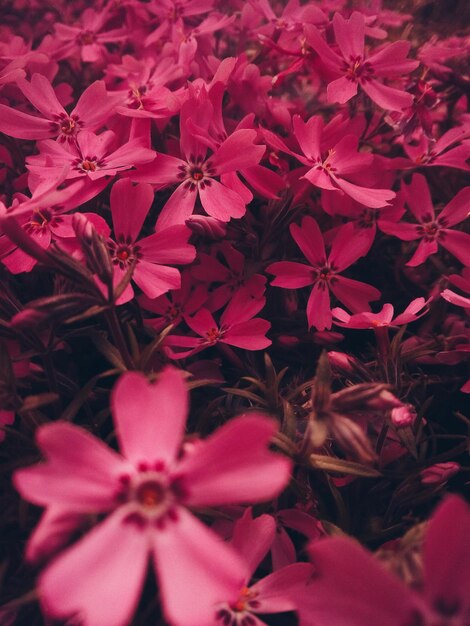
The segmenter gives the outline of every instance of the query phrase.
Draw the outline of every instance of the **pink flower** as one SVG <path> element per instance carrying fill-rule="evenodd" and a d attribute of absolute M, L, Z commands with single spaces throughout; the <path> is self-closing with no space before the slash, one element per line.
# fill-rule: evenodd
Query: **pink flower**
<path fill-rule="evenodd" d="M 307 563 L 294 563 L 278 570 L 250 585 L 250 581 L 275 539 L 276 525 L 273 518 L 268 515 L 262 515 L 253 520 L 250 507 L 245 512 L 242 518 L 236 522 L 231 543 L 242 557 L 245 564 L 245 577 L 236 602 L 226 602 L 217 609 L 215 616 L 214 626 L 263 626 L 265 622 L 256 617 L 256 613 L 270 614 L 295 610 L 297 605 L 294 599 L 296 587 L 305 585 L 312 575 L 312 566 Z"/>
<path fill-rule="evenodd" d="M 137 239 L 155 197 L 151 185 L 144 184 L 133 186 L 129 179 L 117 181 L 112 187 L 110 201 L 115 239 L 107 239 L 114 270 L 114 283 L 119 284 L 130 267 L 134 264 L 133 280 L 142 290 L 148 298 L 156 298 L 172 289 L 180 289 L 181 279 L 178 269 L 167 266 L 171 264 L 188 264 L 195 259 L 196 249 L 187 242 L 192 232 L 185 225 L 177 225 L 158 232 L 141 239 Z M 133 297 L 132 289 L 129 285 L 118 302 L 125 302 Z"/>
<path fill-rule="evenodd" d="M 266 298 L 253 298 L 246 288 L 241 288 L 232 298 L 222 314 L 218 324 L 208 309 L 202 308 L 193 317 L 185 316 L 186 324 L 200 337 L 171 335 L 166 338 L 165 343 L 168 347 L 168 353 L 173 358 L 183 358 L 194 354 L 208 347 L 221 343 L 249 350 L 262 350 L 271 345 L 271 340 L 264 336 L 271 326 L 270 322 L 260 318 L 254 317 L 264 306 Z M 180 348 L 187 347 L 191 350 L 175 351 L 175 347 Z"/>
<path fill-rule="evenodd" d="M 207 288 L 203 285 L 194 285 L 194 281 L 188 271 L 182 273 L 181 278 L 181 285 L 180 289 L 173 290 L 167 295 L 162 295 L 154 299 L 148 297 L 143 295 L 138 298 L 139 305 L 145 310 L 156 314 L 156 317 L 148 318 L 145 319 L 145 324 L 158 332 L 162 331 L 165 327 L 172 324 L 175 329 L 183 320 L 187 316 L 194 315 L 205 303 L 208 297 Z"/>
<path fill-rule="evenodd" d="M 120 172 L 130 169 L 134 166 L 154 160 L 155 152 L 147 148 L 143 137 L 136 137 L 119 146 L 117 135 L 112 131 L 106 131 L 98 135 L 88 131 L 83 131 L 78 134 L 75 144 L 62 144 L 49 140 L 39 141 L 40 155 L 28 157 L 28 168 L 32 175 L 41 180 L 56 176 L 66 167 L 70 167 L 66 179 L 86 177 L 94 183 L 104 177 L 114 177 Z"/>
<path fill-rule="evenodd" d="M 308 216 L 302 219 L 301 225 L 291 224 L 290 229 L 291 234 L 311 265 L 288 261 L 275 262 L 267 267 L 266 271 L 275 275 L 272 285 L 291 289 L 314 285 L 308 301 L 306 311 L 309 325 L 321 330 L 332 328 L 332 314 L 330 306 L 330 290 L 341 301 L 353 310 L 368 310 L 368 302 L 380 298 L 380 292 L 372 286 L 338 275 L 345 269 L 354 263 L 362 254 L 362 243 L 351 238 L 352 223 L 345 226 L 335 237 L 328 259 L 326 255 L 325 248 L 319 225 L 312 217 Z"/>
<path fill-rule="evenodd" d="M 173 60 L 165 57 L 157 62 L 152 58 L 137 59 L 129 55 L 124 55 L 120 66 L 108 66 L 108 73 L 122 80 L 118 86 L 118 90 L 110 93 L 116 97 L 116 112 L 122 115 L 139 118 L 166 118 L 177 112 L 180 106 L 181 97 L 171 92 L 164 84 L 174 80 L 176 74 Z"/>
<path fill-rule="evenodd" d="M 438 251 L 439 244 L 456 257 L 465 265 L 470 265 L 470 235 L 460 231 L 453 230 L 451 227 L 461 222 L 468 216 L 470 201 L 470 186 L 460 190 L 456 195 L 442 210 L 436 217 L 428 185 L 424 176 L 420 174 L 414 174 L 411 183 L 403 187 L 406 202 L 417 223 L 399 222 L 394 222 L 379 218 L 379 226 L 382 231 L 406 241 L 420 240 L 419 244 L 412 257 L 405 265 L 414 267 L 424 263 L 428 257 Z"/>
<path fill-rule="evenodd" d="M 341 191 L 366 207 L 379 208 L 388 204 L 396 196 L 393 191 L 386 189 L 373 189 L 361 186 L 349 179 L 362 175 L 371 167 L 373 160 L 373 154 L 358 152 L 358 138 L 349 133 L 338 141 L 333 140 L 330 149 L 324 150 L 325 138 L 322 137 L 324 124 L 322 116 L 313 116 L 305 123 L 298 114 L 293 119 L 294 134 L 297 139 L 304 156 L 295 155 L 299 160 L 310 168 L 304 176 L 311 184 L 322 189 Z"/>
<path fill-rule="evenodd" d="M 139 167 L 129 176 L 135 181 L 156 184 L 161 188 L 180 183 L 162 209 L 157 222 L 159 228 L 177 224 L 183 224 L 192 214 L 198 197 L 207 214 L 225 222 L 233 218 L 240 218 L 246 213 L 246 200 L 238 193 L 225 184 L 218 181 L 217 177 L 258 164 L 267 148 L 254 143 L 257 136 L 256 130 L 241 129 L 234 132 L 217 148 L 211 156 L 207 157 L 208 147 L 195 136 L 189 125 L 192 114 L 199 121 L 196 113 L 203 117 L 211 114 L 209 108 L 200 107 L 194 112 L 192 103 L 188 102 L 182 109 L 180 123 L 180 147 L 185 159 L 159 153 L 155 161 L 143 167 Z"/>
<path fill-rule="evenodd" d="M 333 74 L 339 77 L 328 84 L 327 95 L 330 102 L 345 103 L 355 96 L 359 85 L 377 105 L 384 109 L 399 111 L 412 105 L 413 99 L 412 95 L 400 90 L 385 85 L 376 79 L 387 78 L 394 78 L 413 71 L 420 63 L 406 58 L 411 46 L 410 42 L 402 40 L 383 46 L 374 55 L 366 56 L 364 48 L 366 21 L 363 13 L 353 12 L 350 19 L 344 19 L 340 13 L 335 13 L 333 20 L 333 27 L 336 41 L 340 54 L 333 51 L 320 34 L 315 26 L 307 26 L 305 30 L 307 41 L 318 54 L 322 62 Z"/>
<path fill-rule="evenodd" d="M 335 325 L 344 327 L 358 329 L 375 329 L 381 327 L 397 326 L 409 323 L 418 319 L 427 313 L 429 301 L 421 297 L 412 301 L 401 314 L 394 318 L 394 307 L 390 304 L 384 304 L 380 312 L 374 313 L 367 311 L 351 315 L 342 309 L 337 307 L 332 310 Z"/>
<path fill-rule="evenodd" d="M 198 253 L 198 263 L 191 270 L 192 275 L 199 280 L 206 282 L 223 283 L 211 290 L 207 306 L 209 310 L 216 311 L 227 303 L 239 289 L 247 289 L 254 298 L 262 298 L 265 290 L 266 278 L 260 274 L 254 273 L 254 268 L 250 267 L 250 263 L 243 254 L 225 240 L 220 245 L 214 246 L 211 254 Z M 218 259 L 222 257 L 225 262 L 224 264 Z"/>
<path fill-rule="evenodd" d="M 128 37 L 128 31 L 122 28 L 114 29 L 103 32 L 103 29 L 109 19 L 111 5 L 109 5 L 99 12 L 97 12 L 90 8 L 86 8 L 81 15 L 81 24 L 77 26 L 72 26 L 57 22 L 55 25 L 55 32 L 57 40 L 62 43 L 62 59 L 79 53 L 83 62 L 96 63 L 103 60 L 106 52 L 105 44 L 125 41 Z"/>
<path fill-rule="evenodd" d="M 392 159 L 392 164 L 398 167 L 431 167 L 440 166 L 454 168 L 469 172 L 470 168 L 467 162 L 470 157 L 470 144 L 462 140 L 468 139 L 470 132 L 467 126 L 452 128 L 436 140 L 427 136 L 423 133 L 420 137 L 416 145 L 409 143 L 404 143 L 403 147 L 409 159 L 400 158 Z"/>
<path fill-rule="evenodd" d="M 373 624 L 384 626 L 404 626 L 463 625 L 467 623 L 470 612 L 470 598 L 468 592 L 470 576 L 470 544 L 468 540 L 468 528 L 470 524 L 470 508 L 460 497 L 450 496 L 438 508 L 429 523 L 424 542 L 424 580 L 420 592 L 408 587 L 399 579 L 390 573 L 370 554 L 357 543 L 346 537 L 336 537 L 314 542 L 308 550 L 315 569 L 315 575 L 310 585 L 305 585 L 298 598 L 301 626 L 325 623 L 341 626 L 362 626 Z"/>
<path fill-rule="evenodd" d="M 102 126 L 110 115 L 115 105 L 113 101 L 108 95 L 103 81 L 95 81 L 82 93 L 75 107 L 69 115 L 60 103 L 50 82 L 45 76 L 37 73 L 31 77 L 31 83 L 22 78 L 16 82 L 25 96 L 42 116 L 34 116 L 4 105 L 0 103 L 0 131 L 17 138 L 26 139 L 39 139 L 56 138 L 62 142 L 73 142 L 81 130 L 95 130 Z"/>
<path fill-rule="evenodd" d="M 122 456 L 82 429 L 69 423 L 55 423 L 40 427 L 37 432 L 37 441 L 46 458 L 46 462 L 15 472 L 14 483 L 23 496 L 38 505 L 78 513 L 106 514 L 105 518 L 80 540 L 56 557 L 40 576 L 39 583 L 41 602 L 47 615 L 56 618 L 78 617 L 85 626 L 123 626 L 129 623 L 138 601 L 150 555 L 156 569 L 165 616 L 171 623 L 180 626 L 208 624 L 217 603 L 224 601 L 236 602 L 245 574 L 245 567 L 235 552 L 194 516 L 187 508 L 263 500 L 275 497 L 285 487 L 290 471 L 290 461 L 268 451 L 267 445 L 275 429 L 275 423 L 264 415 L 252 414 L 235 418 L 206 440 L 199 443 L 183 456 L 179 455 L 188 410 L 188 393 L 181 372 L 169 366 L 161 373 L 158 383 L 151 385 L 141 373 L 127 373 L 121 377 L 112 393 L 111 405 Z"/>
<path fill-rule="evenodd" d="M 58 189 L 67 173 L 47 181 L 35 189 L 30 199 L 18 193 L 12 206 L 5 211 L 4 217 L 13 217 L 30 237 L 44 249 L 48 249 L 53 241 L 60 246 L 65 240 L 72 241 L 75 237 L 75 233 L 72 227 L 72 215 L 65 214 L 85 202 L 88 198 L 85 189 L 84 181 L 75 181 L 63 189 Z M 31 271 L 36 264 L 36 260 L 15 244 L 5 235 L 0 237 L 0 260 L 14 274 Z M 91 214 L 83 213 L 87 217 Z"/>

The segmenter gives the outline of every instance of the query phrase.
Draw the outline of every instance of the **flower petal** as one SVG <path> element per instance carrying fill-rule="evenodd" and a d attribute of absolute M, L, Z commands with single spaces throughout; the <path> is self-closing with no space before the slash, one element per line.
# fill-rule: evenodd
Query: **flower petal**
<path fill-rule="evenodd" d="M 264 514 L 253 520 L 251 507 L 246 509 L 242 517 L 235 523 L 232 537 L 231 544 L 246 564 L 247 568 L 247 582 L 251 578 L 260 563 L 266 555 L 274 540 L 276 532 L 276 525 L 273 517 L 269 515 Z"/>
<path fill-rule="evenodd" d="M 125 239 L 129 238 L 133 242 L 137 239 L 146 217 L 154 199 L 154 193 L 151 185 L 145 184 L 139 184 L 134 186 L 129 179 L 123 179 L 115 183 L 111 189 L 110 200 L 114 232 L 118 239 L 121 234 Z"/>
<path fill-rule="evenodd" d="M 237 599 L 239 591 L 243 587 L 245 576 L 245 568 L 241 560 L 232 548 L 226 544 L 212 531 L 205 526 L 184 508 L 177 508 L 176 512 L 177 520 L 171 522 L 162 530 L 156 531 L 153 536 L 155 566 L 158 574 L 160 592 L 165 615 L 169 622 L 177 626 L 200 626 L 213 623 L 216 605 L 223 602 L 233 603 Z"/>
<path fill-rule="evenodd" d="M 279 494 L 288 481 L 291 467 L 289 460 L 268 450 L 267 445 L 277 428 L 276 422 L 262 414 L 252 413 L 231 420 L 206 440 L 200 443 L 191 454 L 181 460 L 179 469 L 184 476 L 184 482 L 189 493 L 188 503 L 195 506 L 206 505 L 245 503 L 267 500 Z"/>
<path fill-rule="evenodd" d="M 297 609 L 297 589 L 299 588 L 303 590 L 312 577 L 314 570 L 313 566 L 308 563 L 295 563 L 277 570 L 259 581 L 249 589 L 256 593 L 256 600 L 258 604 L 256 609 L 257 613 L 266 613 L 266 614 L 291 611 Z"/>
<path fill-rule="evenodd" d="M 267 272 L 275 275 L 275 278 L 270 285 L 292 289 L 300 288 L 312 284 L 315 280 L 315 276 L 311 266 L 300 263 L 288 261 L 271 263 L 266 269 Z"/>
<path fill-rule="evenodd" d="M 470 600 L 468 592 L 468 582 L 470 578 L 470 543 L 468 539 L 468 529 L 470 525 L 470 508 L 466 502 L 459 497 L 451 495 L 447 497 L 431 518 L 425 537 L 424 544 L 425 594 L 434 605 L 437 599 L 449 603 L 455 602 L 459 604 L 462 617 L 465 613 L 465 607 L 470 607 Z"/>
<path fill-rule="evenodd" d="M 133 279 L 137 285 L 141 288 L 145 295 L 150 298 L 156 298 L 171 290 L 179 289 L 181 285 L 181 279 L 180 272 L 175 268 L 148 262 L 141 259 L 134 269 Z"/>
<path fill-rule="evenodd" d="M 370 310 L 369 302 L 379 299 L 381 294 L 379 290 L 372 286 L 365 283 L 340 276 L 335 276 L 336 280 L 331 282 L 330 287 L 336 297 L 353 312 L 362 312 Z"/>
<path fill-rule="evenodd" d="M 308 300 L 306 311 L 309 328 L 312 326 L 319 330 L 330 329 L 332 324 L 332 315 L 330 305 L 330 296 L 329 291 L 323 282 L 318 281 L 314 286 Z"/>
<path fill-rule="evenodd" d="M 336 102 L 342 104 L 348 101 L 357 94 L 358 86 L 356 81 L 348 79 L 345 75 L 329 83 L 327 87 L 327 98 L 329 102 Z"/>
<path fill-rule="evenodd" d="M 320 229 L 316 220 L 307 215 L 302 221 L 300 226 L 294 223 L 290 224 L 290 232 L 295 241 L 309 262 L 314 266 L 322 266 L 326 261 L 325 249 L 322 235 Z"/>
<path fill-rule="evenodd" d="M 391 574 L 360 546 L 350 539 L 338 537 L 316 541 L 310 545 L 309 552 L 315 568 L 315 575 L 310 583 L 297 589 L 300 626 L 310 626 L 314 624 L 323 624 L 347 626 L 363 626 L 370 624 L 379 624 L 383 626 L 395 626 L 406 623 L 413 606 L 413 592 Z M 338 558 L 342 566 L 338 568 Z"/>
<path fill-rule="evenodd" d="M 199 186 L 199 194 L 201 203 L 208 215 L 225 222 L 229 221 L 232 218 L 240 218 L 246 213 L 246 206 L 244 201 L 240 195 L 228 187 L 214 179 L 210 179 L 210 184 L 202 185 Z"/>
<path fill-rule="evenodd" d="M 57 618 L 79 617 L 80 623 L 86 626 L 124 626 L 129 623 L 138 603 L 146 572 L 149 548 L 148 537 L 133 524 L 126 521 L 127 510 L 123 506 L 51 563 L 39 579 L 39 592 L 43 609 L 47 615 Z"/>
<path fill-rule="evenodd" d="M 234 325 L 226 332 L 221 341 L 233 346 L 250 350 L 262 350 L 270 346 L 272 342 L 265 335 L 271 327 L 271 322 L 260 318 L 255 318 Z"/>
<path fill-rule="evenodd" d="M 85 511 L 90 512 L 107 510 L 115 505 L 115 496 L 119 476 L 129 468 L 127 462 L 103 443 L 84 430 L 71 424 L 60 422 L 39 427 L 36 437 L 38 445 L 47 458 L 47 462 L 19 470 L 14 474 L 14 484 L 23 497 L 36 504 L 45 506 L 56 504 L 66 506 L 71 510 L 76 512 Z"/>
<path fill-rule="evenodd" d="M 188 392 L 181 373 L 177 368 L 168 366 L 162 371 L 156 384 L 150 384 L 144 375 L 136 372 L 128 372 L 121 376 L 111 393 L 111 406 L 121 450 L 126 457 L 134 463 L 142 461 L 147 462 L 163 461 L 172 463 L 177 453 L 183 436 L 188 410 Z"/>
<path fill-rule="evenodd" d="M 161 231 L 171 226 L 185 224 L 185 221 L 192 215 L 197 196 L 197 190 L 184 183 L 177 187 L 163 207 L 156 223 L 155 230 Z"/>
<path fill-rule="evenodd" d="M 257 136 L 257 131 L 248 129 L 241 129 L 234 132 L 223 142 L 210 159 L 211 166 L 214 167 L 218 175 L 228 172 L 236 171 L 253 166 L 258 164 L 266 150 L 265 146 L 255 144 L 254 141 Z"/>
<path fill-rule="evenodd" d="M 470 266 L 470 235 L 464 232 L 445 229 L 441 231 L 441 237 L 438 242 L 458 259 L 462 263 L 466 266 Z"/>

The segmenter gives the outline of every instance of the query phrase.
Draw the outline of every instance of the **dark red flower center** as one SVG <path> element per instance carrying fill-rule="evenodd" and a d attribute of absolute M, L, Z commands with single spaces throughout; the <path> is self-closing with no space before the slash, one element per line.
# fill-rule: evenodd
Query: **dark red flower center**
<path fill-rule="evenodd" d="M 207 331 L 206 335 L 207 339 L 210 343 L 215 343 L 220 339 L 222 335 L 221 331 L 217 328 L 211 328 L 211 329 Z"/>
<path fill-rule="evenodd" d="M 440 226 L 438 222 L 434 220 L 430 221 L 424 222 L 418 226 L 418 231 L 421 236 L 427 241 L 433 241 L 439 237 L 440 233 Z"/>
<path fill-rule="evenodd" d="M 155 481 L 150 481 L 142 483 L 137 489 L 135 497 L 138 502 L 148 509 L 159 505 L 164 501 L 166 494 L 166 488 L 162 484 Z"/>
<path fill-rule="evenodd" d="M 343 69 L 346 73 L 346 78 L 354 82 L 362 82 L 370 80 L 374 74 L 374 70 L 371 64 L 360 56 L 355 57 L 351 56 L 349 63 L 345 62 Z"/>
<path fill-rule="evenodd" d="M 197 168 L 196 168 L 192 170 L 190 174 L 193 180 L 197 182 L 201 181 L 204 177 L 204 174 L 202 170 Z"/>
<path fill-rule="evenodd" d="M 89 45 L 93 44 L 96 40 L 96 34 L 90 31 L 83 31 L 78 37 L 78 42 L 82 45 Z"/>

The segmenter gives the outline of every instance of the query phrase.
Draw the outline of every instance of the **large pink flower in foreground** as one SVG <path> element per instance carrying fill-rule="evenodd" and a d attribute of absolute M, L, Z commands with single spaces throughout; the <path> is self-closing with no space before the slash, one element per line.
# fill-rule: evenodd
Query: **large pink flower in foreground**
<path fill-rule="evenodd" d="M 13 481 L 23 496 L 37 505 L 73 513 L 108 514 L 105 518 L 80 540 L 53 560 L 39 578 L 39 592 L 45 613 L 55 618 L 78 617 L 83 626 L 123 626 L 129 622 L 138 602 L 150 555 L 156 569 L 164 612 L 169 622 L 178 626 L 202 626 L 209 623 L 219 602 L 236 602 L 245 578 L 245 566 L 237 553 L 196 518 L 187 508 L 267 500 L 277 496 L 289 480 L 290 461 L 267 450 L 267 445 L 276 428 L 275 422 L 263 415 L 253 414 L 237 417 L 181 456 L 180 452 L 188 408 L 188 393 L 181 372 L 169 366 L 161 373 L 158 383 L 151 385 L 141 373 L 124 374 L 113 389 L 111 405 L 122 456 L 82 429 L 68 423 L 49 424 L 38 429 L 37 441 L 46 458 L 46 462 L 17 472 Z"/>
<path fill-rule="evenodd" d="M 424 565 L 423 582 L 417 590 L 412 589 L 386 570 L 375 558 L 354 541 L 345 537 L 336 537 L 314 542 L 308 550 L 315 568 L 315 576 L 310 584 L 301 589 L 297 599 L 301 617 L 300 626 L 322 625 L 335 626 L 367 626 L 378 624 L 382 626 L 467 626 L 470 622 L 470 543 L 467 538 L 470 525 L 470 507 L 458 497 L 452 495 L 438 509 L 429 523 L 424 542 L 423 559 Z"/>

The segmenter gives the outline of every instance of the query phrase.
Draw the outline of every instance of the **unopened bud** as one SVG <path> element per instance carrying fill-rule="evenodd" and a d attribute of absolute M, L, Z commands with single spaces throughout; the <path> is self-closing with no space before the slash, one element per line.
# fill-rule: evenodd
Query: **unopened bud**
<path fill-rule="evenodd" d="M 215 218 L 209 216 L 193 215 L 186 220 L 185 223 L 195 234 L 213 239 L 220 239 L 226 236 L 226 224 Z"/>
<path fill-rule="evenodd" d="M 81 213 L 75 213 L 72 218 L 72 225 L 75 232 L 76 236 L 80 243 L 84 243 L 91 244 L 93 238 L 94 228 L 93 224 Z"/>
<path fill-rule="evenodd" d="M 288 349 L 297 347 L 299 345 L 300 341 L 298 337 L 291 335 L 279 335 L 276 340 L 277 345 L 284 347 Z"/>
<path fill-rule="evenodd" d="M 361 426 L 347 417 L 333 413 L 330 423 L 330 433 L 334 441 L 342 450 L 355 458 L 359 461 L 366 464 L 373 463 L 376 459 L 376 455 L 368 438 L 365 432 Z"/>
<path fill-rule="evenodd" d="M 113 282 L 113 267 L 108 247 L 104 239 L 96 230 L 95 226 L 82 214 L 75 214 L 73 217 L 73 227 L 85 257 L 89 269 L 98 276 L 101 281 L 110 288 Z"/>
<path fill-rule="evenodd" d="M 338 343 L 344 339 L 344 335 L 340 333 L 332 331 L 317 331 L 312 334 L 312 338 L 315 344 L 323 346 L 328 346 L 332 344 Z"/>
<path fill-rule="evenodd" d="M 445 462 L 436 464 L 425 469 L 420 474 L 422 484 L 435 484 L 447 482 L 450 478 L 460 471 L 460 465 L 455 462 Z"/>
<path fill-rule="evenodd" d="M 331 366 L 336 370 L 343 374 L 351 374 L 354 370 L 352 362 L 353 362 L 353 358 L 345 353 L 334 351 L 330 351 L 328 354 L 329 361 Z"/>
<path fill-rule="evenodd" d="M 354 410 L 388 410 L 398 406 L 402 406 L 402 402 L 391 393 L 388 385 L 381 383 L 361 383 L 344 389 L 332 395 L 332 403 L 335 409 L 340 412 Z"/>
<path fill-rule="evenodd" d="M 412 426 L 416 418 L 416 412 L 414 408 L 411 404 L 405 404 L 398 407 L 393 408 L 391 412 L 391 422 L 395 427 L 400 428 L 408 427 Z"/>

